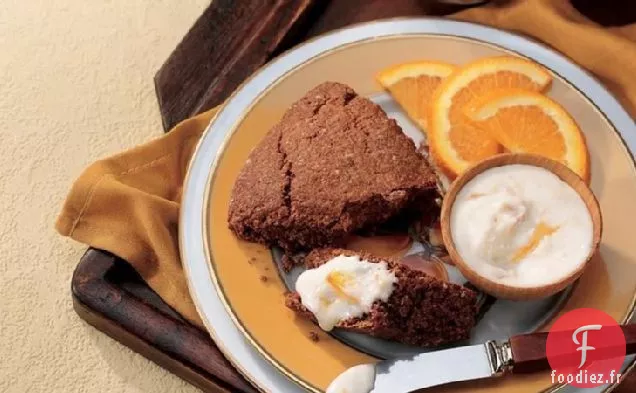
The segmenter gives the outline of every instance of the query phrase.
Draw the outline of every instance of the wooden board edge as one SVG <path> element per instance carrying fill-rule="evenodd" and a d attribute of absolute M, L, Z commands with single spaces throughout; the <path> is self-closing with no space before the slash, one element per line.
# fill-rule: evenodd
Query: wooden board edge
<path fill-rule="evenodd" d="M 93 311 L 80 301 L 77 297 L 73 295 L 73 307 L 78 316 L 90 325 L 108 336 L 160 366 L 191 384 L 206 392 L 217 393 L 231 393 L 231 391 L 214 382 L 210 378 L 199 373 L 195 370 L 180 362 L 170 357 L 153 346 L 135 336 L 114 322 Z"/>
<path fill-rule="evenodd" d="M 155 91 L 159 104 L 164 129 L 168 130 L 182 120 L 218 105 L 236 89 L 242 82 L 270 59 L 272 55 L 279 52 L 282 46 L 290 44 L 289 35 L 297 34 L 307 20 L 310 12 L 319 0 L 272 0 L 260 2 L 252 2 L 228 0 L 215 0 L 203 13 L 154 76 Z M 214 25 L 211 20 L 217 21 Z"/>
<path fill-rule="evenodd" d="M 256 391 L 230 364 L 216 347 L 210 337 L 198 328 L 170 316 L 108 282 L 106 276 L 109 270 L 117 263 L 127 263 L 106 252 L 89 248 L 74 271 L 71 286 L 74 308 L 78 315 L 94 327 L 147 358 L 195 385 L 213 392 L 236 392 L 255 393 Z"/>

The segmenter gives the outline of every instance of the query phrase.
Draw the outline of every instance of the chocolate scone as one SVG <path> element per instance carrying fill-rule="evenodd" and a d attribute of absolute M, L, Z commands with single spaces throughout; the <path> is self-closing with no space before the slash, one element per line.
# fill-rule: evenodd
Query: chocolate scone
<path fill-rule="evenodd" d="M 339 243 L 347 235 L 359 229 L 382 223 L 406 209 L 420 210 L 427 207 L 436 197 L 436 178 L 426 161 L 416 150 L 414 144 L 402 131 L 395 121 L 389 118 L 380 107 L 343 84 L 328 82 L 314 88 L 292 106 L 251 153 L 234 184 L 229 209 L 229 227 L 240 238 L 269 245 L 277 245 L 289 251 L 294 251 Z"/>
<path fill-rule="evenodd" d="M 339 322 L 334 326 L 345 330 L 368 334 L 380 338 L 423 347 L 432 347 L 469 338 L 470 332 L 476 323 L 477 305 L 477 294 L 471 290 L 459 285 L 442 281 L 421 271 L 413 269 L 391 258 L 380 258 L 364 253 L 359 253 L 341 249 L 328 248 L 315 250 L 309 253 L 305 259 L 305 264 L 308 269 L 314 269 L 341 255 L 350 256 L 359 256 L 362 260 L 373 263 L 386 262 L 389 269 L 397 279 L 392 292 L 386 301 L 376 301 L 371 305 L 371 310 L 360 317 L 347 319 Z M 316 316 L 303 305 L 300 295 L 296 292 L 288 292 L 286 296 L 286 305 L 300 315 L 316 322 Z"/>

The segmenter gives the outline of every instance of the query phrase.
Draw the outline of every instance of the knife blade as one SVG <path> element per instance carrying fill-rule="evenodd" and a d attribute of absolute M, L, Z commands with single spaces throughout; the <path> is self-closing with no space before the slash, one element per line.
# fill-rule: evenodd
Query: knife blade
<path fill-rule="evenodd" d="M 337 393 L 344 391 L 351 393 L 406 393 L 421 389 L 448 383 L 496 377 L 512 372 L 517 373 L 529 373 L 549 369 L 549 364 L 546 354 L 546 345 L 548 333 L 541 332 L 514 336 L 503 342 L 489 341 L 483 344 L 460 347 L 418 354 L 413 357 L 384 360 L 372 365 L 356 366 L 345 371 L 335 379 L 327 390 L 328 393 Z M 625 337 L 627 355 L 636 353 L 636 324 L 620 326 Z M 597 347 L 597 352 L 612 353 L 609 347 Z M 572 332 L 564 331 L 556 334 L 563 334 L 564 339 L 570 339 Z M 568 353 L 562 356 L 573 355 Z"/>
<path fill-rule="evenodd" d="M 375 381 L 372 393 L 384 393 L 391 392 L 398 393 L 411 391 L 447 383 L 486 378 L 494 376 L 496 372 L 492 366 L 490 343 L 485 344 L 453 348 L 439 351 L 419 354 L 411 358 L 381 361 L 376 366 Z"/>

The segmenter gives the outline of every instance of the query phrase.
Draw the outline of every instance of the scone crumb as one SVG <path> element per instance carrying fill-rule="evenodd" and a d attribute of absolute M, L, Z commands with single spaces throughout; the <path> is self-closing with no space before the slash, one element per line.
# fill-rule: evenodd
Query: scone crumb
<path fill-rule="evenodd" d="M 285 273 L 289 273 L 294 267 L 298 262 L 291 256 L 287 254 L 282 255 L 281 263 L 282 267 Z"/>

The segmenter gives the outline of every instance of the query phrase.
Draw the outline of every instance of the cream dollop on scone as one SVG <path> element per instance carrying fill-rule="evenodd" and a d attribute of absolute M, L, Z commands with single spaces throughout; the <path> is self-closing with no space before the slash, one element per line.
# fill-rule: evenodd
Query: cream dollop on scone
<path fill-rule="evenodd" d="M 311 319 L 326 330 L 335 328 L 362 333 L 381 338 L 426 347 L 467 339 L 476 321 L 477 297 L 475 292 L 462 286 L 435 277 L 392 258 L 377 257 L 368 253 L 332 248 L 314 250 L 305 257 L 304 262 L 308 270 L 302 274 L 296 284 L 296 291 L 286 294 L 286 305 L 301 316 Z"/>
<path fill-rule="evenodd" d="M 317 268 L 305 270 L 298 278 L 296 284 L 296 290 L 300 296 L 303 305 L 314 314 L 319 325 L 324 331 L 330 331 L 338 323 L 346 319 L 359 317 L 371 311 L 372 305 L 377 301 L 387 301 L 393 290 L 394 285 L 397 281 L 395 274 L 389 270 L 386 262 L 374 263 L 363 260 L 358 256 L 352 256 L 338 255 Z"/>

